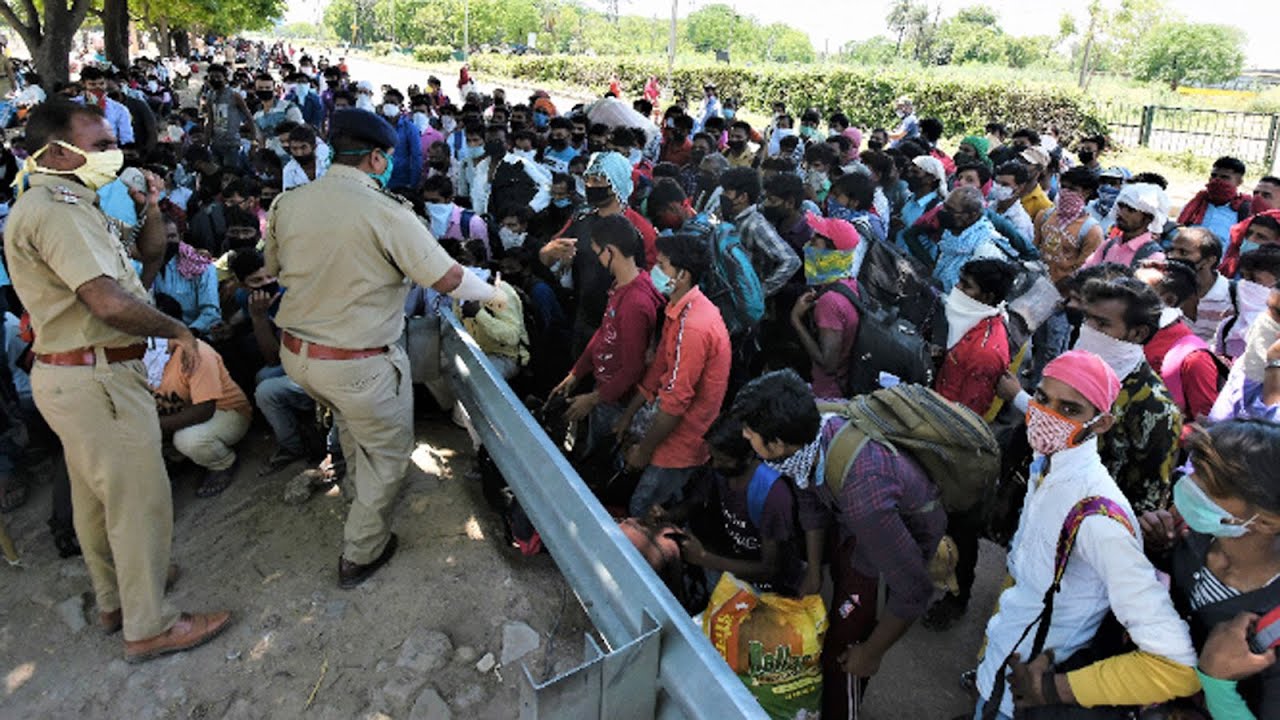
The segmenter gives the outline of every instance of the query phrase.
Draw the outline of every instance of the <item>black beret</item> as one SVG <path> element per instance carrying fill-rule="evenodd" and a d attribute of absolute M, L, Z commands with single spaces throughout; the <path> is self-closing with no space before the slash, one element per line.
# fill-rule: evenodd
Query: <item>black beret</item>
<path fill-rule="evenodd" d="M 370 111 L 354 108 L 342 108 L 334 111 L 330 121 L 330 137 L 344 136 L 368 143 L 374 147 L 384 149 L 394 148 L 397 143 L 397 136 L 395 131 L 387 121 Z"/>

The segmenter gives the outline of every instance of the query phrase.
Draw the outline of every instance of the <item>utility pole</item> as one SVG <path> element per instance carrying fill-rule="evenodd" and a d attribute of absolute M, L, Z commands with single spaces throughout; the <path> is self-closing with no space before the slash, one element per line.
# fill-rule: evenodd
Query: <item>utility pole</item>
<path fill-rule="evenodd" d="M 669 38 L 668 58 L 666 84 L 668 92 L 673 92 L 673 71 L 676 54 L 677 40 L 677 20 L 678 4 L 679 0 L 672 0 L 672 5 Z"/>
<path fill-rule="evenodd" d="M 1087 85 L 1090 56 L 1094 40 L 1094 36 L 1096 21 L 1100 9 L 1096 2 L 1089 6 L 1090 22 L 1086 35 L 1078 83 L 1078 87 L 1083 91 Z"/>

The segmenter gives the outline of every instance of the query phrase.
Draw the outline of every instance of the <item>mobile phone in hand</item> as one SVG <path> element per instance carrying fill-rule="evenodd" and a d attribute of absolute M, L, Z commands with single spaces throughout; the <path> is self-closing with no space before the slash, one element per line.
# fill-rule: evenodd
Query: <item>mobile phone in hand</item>
<path fill-rule="evenodd" d="M 1251 651 L 1256 654 L 1262 654 L 1270 651 L 1280 645 L 1280 607 L 1277 607 L 1261 617 L 1251 625 L 1247 638 L 1248 645 Z"/>

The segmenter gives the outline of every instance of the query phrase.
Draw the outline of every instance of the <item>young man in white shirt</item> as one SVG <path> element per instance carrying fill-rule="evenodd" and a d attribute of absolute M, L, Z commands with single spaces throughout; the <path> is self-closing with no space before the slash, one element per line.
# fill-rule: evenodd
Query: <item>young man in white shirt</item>
<path fill-rule="evenodd" d="M 1222 254 L 1222 245 L 1210 230 L 1200 227 L 1187 227 L 1179 230 L 1167 253 L 1169 258 L 1188 262 L 1197 272 L 1197 293 L 1192 302 L 1194 306 L 1182 308 L 1197 336 L 1209 343 L 1213 342 L 1218 328 L 1224 319 L 1236 316 L 1236 305 L 1231 296 L 1231 281 L 1218 272 Z"/>
<path fill-rule="evenodd" d="M 1000 595 L 997 612 L 987 625 L 985 653 L 977 672 L 978 701 L 975 718 L 1013 718 L 1015 704 L 1022 709 L 1044 705 L 1109 706 L 1149 705 L 1194 693 L 1199 687 L 1195 672 L 1196 656 L 1187 625 L 1177 614 L 1168 592 L 1144 554 L 1136 516 L 1098 455 L 1098 438 L 1115 423 L 1109 411 L 1120 391 L 1120 381 L 1102 358 L 1084 351 L 1069 351 L 1048 364 L 1027 414 L 1028 440 L 1036 454 L 1019 525 L 1006 563 L 1014 584 Z M 1113 612 L 1138 650 L 1060 673 L 1054 663 L 1070 665 L 1073 654 L 1089 646 L 1108 610 Z M 1047 618 L 1045 601 L 1059 569 L 1056 560 L 1061 530 L 1074 519 L 1079 526 Z"/>

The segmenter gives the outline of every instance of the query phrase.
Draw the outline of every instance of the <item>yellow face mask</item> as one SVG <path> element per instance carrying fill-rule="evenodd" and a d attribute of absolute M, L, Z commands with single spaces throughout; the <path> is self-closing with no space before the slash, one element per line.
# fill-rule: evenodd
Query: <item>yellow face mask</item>
<path fill-rule="evenodd" d="M 36 161 L 50 146 L 46 145 L 26 159 L 23 166 L 13 184 L 18 190 L 18 195 L 25 189 L 27 176 L 37 173 L 57 175 L 73 175 L 93 191 L 115 180 L 123 165 L 124 158 L 122 150 L 117 149 L 95 152 L 86 152 L 70 144 L 57 139 L 54 143 L 85 158 L 85 163 L 73 170 L 56 170 L 38 165 Z"/>

